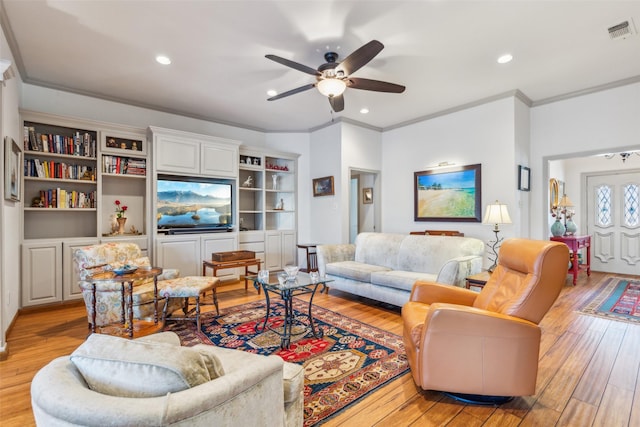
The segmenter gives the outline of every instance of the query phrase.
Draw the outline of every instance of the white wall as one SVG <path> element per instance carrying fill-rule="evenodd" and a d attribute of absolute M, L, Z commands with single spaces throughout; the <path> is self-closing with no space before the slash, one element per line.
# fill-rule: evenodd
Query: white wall
<path fill-rule="evenodd" d="M 515 150 L 515 161 L 516 167 L 519 165 L 530 167 L 530 108 L 521 101 L 522 100 L 515 98 L 515 142 L 514 146 Z M 513 231 L 518 237 L 530 237 L 530 217 L 529 213 L 530 205 L 530 191 L 516 191 L 516 197 L 517 204 L 511 207 L 510 212 L 513 222 L 520 226 Z M 516 184 L 519 178 L 516 174 Z"/>
<path fill-rule="evenodd" d="M 312 132 L 310 136 L 310 180 L 307 185 L 312 186 L 312 179 L 330 176 L 334 176 L 334 184 L 335 196 L 310 197 L 310 226 L 309 241 L 316 243 L 342 243 L 343 227 L 348 239 L 348 205 L 341 205 L 343 190 L 340 184 L 342 179 L 341 170 L 341 125 L 337 123 Z M 343 217 L 347 217 L 345 227 Z"/>
<path fill-rule="evenodd" d="M 640 148 L 640 83 L 628 85 L 531 108 L 531 154 L 532 176 L 531 209 L 531 237 L 545 239 L 549 236 L 547 223 L 549 196 L 548 197 L 549 160 L 574 157 L 610 151 L 614 152 Z"/>
<path fill-rule="evenodd" d="M 454 163 L 459 166 L 481 163 L 482 195 L 482 214 L 488 203 L 498 200 L 507 204 L 511 213 L 516 210 L 517 174 L 514 143 L 514 98 L 510 97 L 383 133 L 382 154 L 383 169 L 382 192 L 383 197 L 382 218 L 382 231 L 404 233 L 415 230 L 434 229 L 452 229 L 464 232 L 466 236 L 476 237 L 486 241 L 493 238 L 492 227 L 475 222 L 414 222 L 414 172 L 430 169 L 442 162 Z M 501 237 L 510 237 L 519 234 L 519 224 L 502 226 Z"/>
<path fill-rule="evenodd" d="M 6 350 L 6 332 L 18 312 L 20 297 L 20 255 L 21 203 L 4 200 L 4 173 L 0 179 L 0 190 L 3 194 L 0 209 L 0 233 L 1 237 L 0 248 L 0 353 Z M 5 82 L 1 90 L 0 142 L 2 154 L 0 154 L 0 163 L 4 172 L 4 137 L 10 136 L 22 147 L 22 127 L 19 122 L 18 107 L 22 83 L 17 73 L 15 65 L 11 65 L 16 76 Z M 13 56 L 9 48 L 4 32 L 0 32 L 0 58 L 14 62 Z"/>

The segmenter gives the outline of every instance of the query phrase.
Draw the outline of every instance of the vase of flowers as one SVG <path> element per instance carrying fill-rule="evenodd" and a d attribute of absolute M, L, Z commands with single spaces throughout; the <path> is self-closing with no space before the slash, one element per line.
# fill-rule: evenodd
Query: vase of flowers
<path fill-rule="evenodd" d="M 121 235 L 125 233 L 125 226 L 127 218 L 126 219 L 125 214 L 128 208 L 126 205 L 122 205 L 119 200 L 115 200 L 116 210 L 116 220 L 118 224 L 118 230 L 117 234 Z"/>

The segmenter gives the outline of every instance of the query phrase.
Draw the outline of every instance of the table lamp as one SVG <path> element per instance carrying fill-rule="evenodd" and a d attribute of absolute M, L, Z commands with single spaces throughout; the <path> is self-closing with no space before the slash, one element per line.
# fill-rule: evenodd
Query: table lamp
<path fill-rule="evenodd" d="M 569 208 L 575 207 L 572 201 L 570 200 L 566 194 L 564 194 L 558 203 L 558 207 L 560 208 L 560 212 L 563 214 L 564 218 L 564 222 L 565 230 L 566 230 L 567 223 L 567 219 Z"/>
<path fill-rule="evenodd" d="M 503 239 L 498 237 L 499 229 L 499 224 L 508 224 L 512 223 L 508 211 L 507 206 L 496 200 L 495 203 L 487 205 L 483 222 L 485 224 L 493 224 L 494 226 L 493 232 L 495 233 L 495 241 L 486 243 L 491 249 L 493 253 L 493 258 L 490 254 L 488 258 L 494 262 L 489 268 L 488 271 L 493 272 L 497 265 L 498 255 L 497 251 L 500 243 Z"/>

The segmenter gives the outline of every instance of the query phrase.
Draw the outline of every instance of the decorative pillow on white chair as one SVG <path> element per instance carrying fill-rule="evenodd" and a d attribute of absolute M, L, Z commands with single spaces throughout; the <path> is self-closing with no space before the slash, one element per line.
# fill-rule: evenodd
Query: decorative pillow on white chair
<path fill-rule="evenodd" d="M 124 397 L 154 397 L 176 392 L 207 382 L 223 374 L 221 362 L 209 353 L 205 359 L 200 352 L 188 347 L 177 346 L 161 342 L 134 341 L 123 338 L 93 333 L 86 341 L 71 354 L 70 358 L 87 383 L 90 389 L 105 394 Z"/>

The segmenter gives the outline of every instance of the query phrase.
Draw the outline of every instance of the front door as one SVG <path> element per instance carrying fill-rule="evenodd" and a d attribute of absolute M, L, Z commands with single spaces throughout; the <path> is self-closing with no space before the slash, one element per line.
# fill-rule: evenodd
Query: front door
<path fill-rule="evenodd" d="M 592 235 L 591 270 L 613 273 L 638 275 L 640 270 L 640 172 L 622 172 L 604 175 L 587 175 L 587 207 L 588 233 Z"/>

